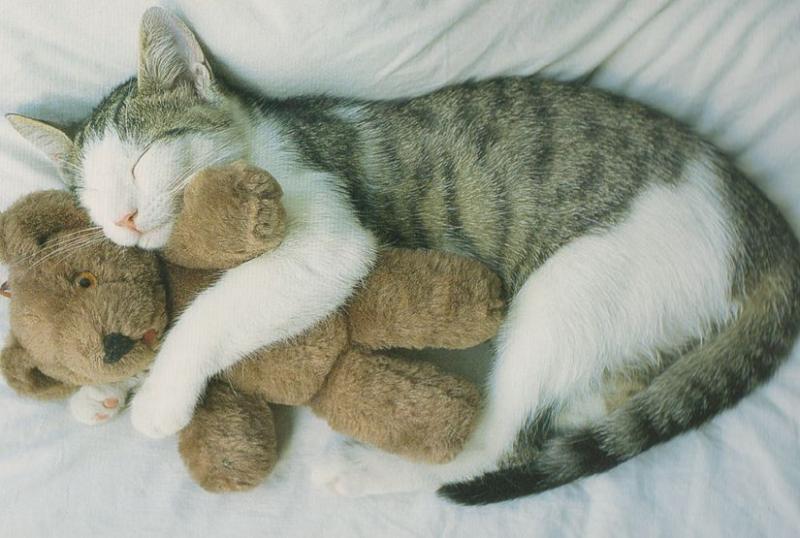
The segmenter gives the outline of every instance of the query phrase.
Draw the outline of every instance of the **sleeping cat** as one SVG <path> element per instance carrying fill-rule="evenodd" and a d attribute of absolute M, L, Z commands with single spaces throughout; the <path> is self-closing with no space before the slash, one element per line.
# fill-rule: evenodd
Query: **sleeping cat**
<path fill-rule="evenodd" d="M 196 39 L 181 21 L 156 7 L 142 17 L 139 75 L 117 87 L 71 135 L 36 120 L 12 115 L 13 125 L 49 155 L 99 227 L 117 244 L 156 249 L 164 245 L 177 212 L 181 189 L 205 166 L 243 158 L 271 171 L 283 184 L 289 221 L 286 241 L 276 250 L 228 272 L 184 313 L 166 339 L 150 375 L 132 403 L 132 418 L 138 430 L 155 437 L 173 434 L 187 423 L 207 379 L 257 348 L 297 334 L 340 306 L 369 270 L 379 244 L 443 249 L 478 258 L 501 276 L 511 303 L 488 386 L 488 404 L 465 451 L 446 465 L 419 465 L 348 442 L 335 445 L 314 476 L 342 494 L 357 495 L 443 486 L 442 493 L 464 503 L 486 503 L 542 491 L 612 467 L 704 421 L 733 404 L 773 373 L 787 354 L 800 325 L 800 247 L 781 215 L 723 155 L 683 126 L 639 104 L 581 86 L 527 77 L 471 82 L 412 99 L 372 102 L 313 97 L 276 100 L 235 89 L 214 75 Z M 647 386 L 609 412 L 603 404 L 608 379 L 629 376 L 646 379 Z"/>

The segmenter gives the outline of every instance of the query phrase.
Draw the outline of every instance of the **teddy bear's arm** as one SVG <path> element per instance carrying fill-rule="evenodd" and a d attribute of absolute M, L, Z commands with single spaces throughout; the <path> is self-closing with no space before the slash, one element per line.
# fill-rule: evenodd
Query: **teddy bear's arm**
<path fill-rule="evenodd" d="M 502 283 L 499 278 L 484 265 L 474 260 L 449 253 L 425 250 L 393 249 L 383 251 L 374 269 L 349 306 L 354 342 L 371 349 L 382 349 L 398 347 L 417 349 L 430 347 L 447 348 L 465 348 L 480 344 L 495 335 L 505 311 Z"/>
<path fill-rule="evenodd" d="M 280 185 L 268 172 L 241 161 L 222 167 L 208 168 L 197 175 L 185 189 L 183 197 L 183 206 L 178 216 L 164 251 L 165 258 L 175 264 L 192 269 L 229 269 L 277 247 L 284 236 L 286 215 L 281 201 L 282 191 Z"/>
<path fill-rule="evenodd" d="M 19 394 L 45 400 L 66 398 L 76 391 L 78 387 L 63 383 L 45 374 L 37 368 L 35 362 L 27 350 L 23 348 L 12 333 L 7 343 L 0 354 L 0 367 L 5 378 L 10 386 Z"/>

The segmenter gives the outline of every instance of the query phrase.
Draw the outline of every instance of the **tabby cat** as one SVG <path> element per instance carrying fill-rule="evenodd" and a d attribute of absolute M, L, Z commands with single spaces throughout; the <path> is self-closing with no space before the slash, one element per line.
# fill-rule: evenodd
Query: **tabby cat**
<path fill-rule="evenodd" d="M 590 88 L 527 77 L 471 82 L 410 99 L 373 102 L 317 97 L 274 99 L 236 89 L 214 75 L 195 37 L 178 18 L 153 7 L 142 18 L 139 75 L 116 88 L 83 124 L 68 132 L 22 116 L 9 117 L 18 130 L 48 153 L 103 233 L 118 244 L 156 249 L 164 245 L 179 207 L 180 192 L 198 169 L 241 158 L 270 170 L 283 184 L 289 220 L 287 240 L 275 251 L 232 270 L 193 303 L 167 335 L 150 374 L 132 403 L 132 419 L 138 430 L 155 437 L 172 434 L 186 425 L 208 378 L 257 348 L 300 333 L 341 305 L 369 270 L 380 244 L 447 250 L 479 259 L 501 275 L 512 305 L 500 335 L 484 413 L 466 449 L 448 465 L 420 465 L 349 442 L 337 443 L 320 461 L 314 477 L 344 495 L 361 495 L 431 487 L 462 503 L 487 503 L 541 491 L 608 469 L 701 423 L 736 402 L 772 374 L 787 355 L 800 325 L 800 248 L 781 215 L 722 154 L 680 124 L 644 106 Z M 611 411 L 604 404 L 607 378 L 641 378 L 647 386 Z"/>

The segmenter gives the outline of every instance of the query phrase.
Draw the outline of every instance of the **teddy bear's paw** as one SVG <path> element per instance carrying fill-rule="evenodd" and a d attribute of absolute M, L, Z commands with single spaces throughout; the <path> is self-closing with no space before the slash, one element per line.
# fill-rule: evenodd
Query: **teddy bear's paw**
<path fill-rule="evenodd" d="M 250 233 L 256 242 L 267 242 L 271 247 L 273 241 L 282 235 L 282 227 L 284 223 L 283 212 L 283 207 L 280 202 L 282 191 L 281 187 L 270 174 L 263 170 L 250 168 L 246 173 L 235 176 L 233 186 L 243 214 L 248 216 L 251 224 Z"/>
<path fill-rule="evenodd" d="M 144 383 L 133 399 L 131 406 L 131 420 L 136 430 L 149 437 L 156 439 L 165 437 L 176 433 L 182 429 L 190 422 L 198 395 L 195 391 L 188 390 L 185 385 L 177 383 L 164 387 L 158 384 L 151 378 Z"/>
<path fill-rule="evenodd" d="M 82 386 L 69 400 L 69 410 L 73 417 L 78 421 L 84 424 L 95 425 L 107 422 L 116 415 L 125 407 L 127 392 L 124 388 L 114 385 L 97 385 L 95 386 Z"/>
<path fill-rule="evenodd" d="M 438 485 L 434 477 L 426 472 L 425 467 L 351 440 L 341 440 L 335 442 L 327 448 L 325 452 L 312 463 L 311 476 L 312 483 L 328 489 L 337 495 L 354 498 L 368 496 L 420 491 L 434 491 Z"/>

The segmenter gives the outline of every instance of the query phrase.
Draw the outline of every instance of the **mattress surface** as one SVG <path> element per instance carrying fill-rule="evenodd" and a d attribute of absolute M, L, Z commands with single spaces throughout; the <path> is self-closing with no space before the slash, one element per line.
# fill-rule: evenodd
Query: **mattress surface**
<path fill-rule="evenodd" d="M 329 427 L 306 411 L 280 410 L 281 460 L 268 482 L 250 493 L 211 495 L 195 486 L 181 464 L 174 439 L 153 441 L 135 433 L 126 414 L 104 426 L 88 427 L 71 420 L 64 404 L 22 400 L 0 381 L 0 537 L 59 536 L 314 536 L 449 537 L 482 536 L 800 536 L 800 357 L 796 352 L 771 382 L 700 429 L 660 446 L 609 472 L 544 494 L 488 507 L 457 507 L 426 493 L 355 499 L 340 498 L 309 483 L 309 463 L 331 437 Z M 196 30 L 220 72 L 267 93 L 282 95 L 315 92 L 372 98 L 413 95 L 468 79 L 537 72 L 560 79 L 590 77 L 593 84 L 642 100 L 690 124 L 732 155 L 800 231 L 800 4 L 792 1 L 616 0 L 451 0 L 408 2 L 348 0 L 326 3 L 303 0 L 192 2 L 166 2 Z M 0 113 L 19 112 L 60 123 L 82 119 L 108 90 L 135 72 L 138 18 L 150 2 L 61 2 L 0 0 Z M 0 129 L 0 210 L 28 191 L 60 186 L 53 167 L 3 122 Z M 0 302 L 0 332 L 7 333 L 7 305 Z"/>

